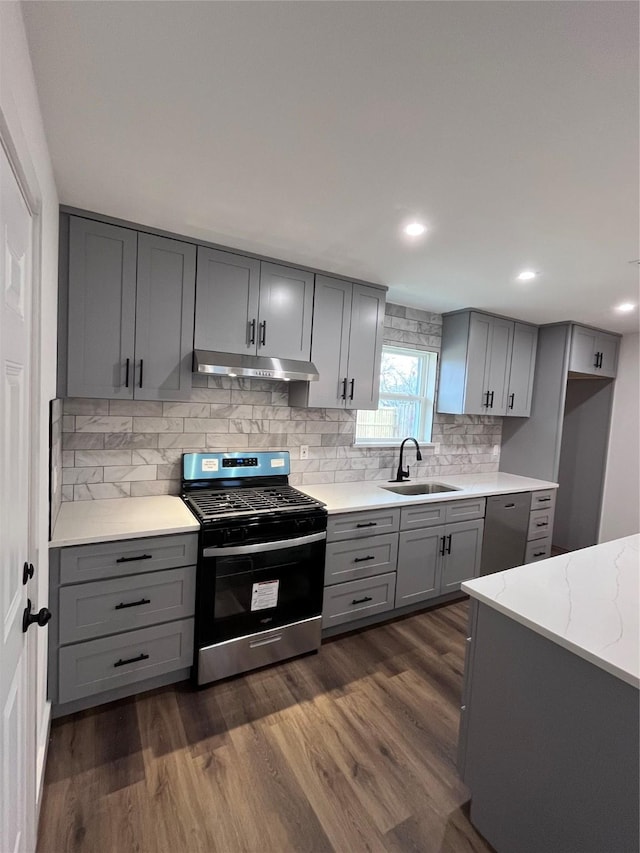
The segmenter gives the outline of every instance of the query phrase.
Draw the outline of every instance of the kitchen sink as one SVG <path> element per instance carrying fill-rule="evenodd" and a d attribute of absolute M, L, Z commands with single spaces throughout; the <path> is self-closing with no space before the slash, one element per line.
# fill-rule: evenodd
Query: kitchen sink
<path fill-rule="evenodd" d="M 427 495 L 450 492 L 459 490 L 459 488 L 440 483 L 433 483 L 422 483 L 402 484 L 385 486 L 381 486 L 381 488 L 400 495 Z"/>

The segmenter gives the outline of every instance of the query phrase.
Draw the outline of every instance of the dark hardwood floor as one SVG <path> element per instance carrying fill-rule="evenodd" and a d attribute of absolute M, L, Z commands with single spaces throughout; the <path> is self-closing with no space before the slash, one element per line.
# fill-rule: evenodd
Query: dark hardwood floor
<path fill-rule="evenodd" d="M 319 653 L 197 691 L 185 684 L 164 688 L 53 722 L 39 832 L 38 853 L 150 853 L 334 851 L 341 853 L 384 851 L 424 853 L 491 850 L 468 822 L 464 806 L 469 794 L 456 774 L 455 761 L 468 603 L 462 602 L 326 642 Z"/>

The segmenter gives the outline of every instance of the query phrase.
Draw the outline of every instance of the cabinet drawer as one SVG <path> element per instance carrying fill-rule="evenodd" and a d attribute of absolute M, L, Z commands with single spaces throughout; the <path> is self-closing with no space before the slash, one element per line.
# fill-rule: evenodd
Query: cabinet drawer
<path fill-rule="evenodd" d="M 396 509 L 368 511 L 340 514 L 328 517 L 327 536 L 327 542 L 371 536 L 372 534 L 396 532 L 399 528 L 400 510 Z"/>
<path fill-rule="evenodd" d="M 425 503 L 406 507 L 401 509 L 400 526 L 400 530 L 409 530 L 417 528 L 424 528 L 444 524 L 446 513 L 446 503 Z"/>
<path fill-rule="evenodd" d="M 134 629 L 172 620 L 193 616 L 195 607 L 195 566 L 169 570 L 64 587 L 60 589 L 59 641 L 63 644 Z"/>
<path fill-rule="evenodd" d="M 392 533 L 383 535 L 364 538 L 355 542 L 351 541 L 328 543 L 326 551 L 325 578 L 325 585 L 338 583 L 376 575 L 396 570 L 398 547 L 398 533 Z"/>
<path fill-rule="evenodd" d="M 345 623 L 390 610 L 394 608 L 396 572 L 381 575 L 374 577 L 326 587 L 324 593 L 322 627 L 326 628 Z"/>
<path fill-rule="evenodd" d="M 451 501 L 445 504 L 446 508 L 445 522 L 447 523 L 477 519 L 485 517 L 486 503 L 486 497 Z"/>
<path fill-rule="evenodd" d="M 532 541 L 527 544 L 525 552 L 525 564 L 545 559 L 551 556 L 552 539 L 549 537 Z"/>
<path fill-rule="evenodd" d="M 549 537 L 551 536 L 553 529 L 553 509 L 541 509 L 530 512 L 530 518 L 527 539 L 532 540 Z"/>
<path fill-rule="evenodd" d="M 144 681 L 149 678 L 191 666 L 193 661 L 193 619 L 187 619 L 59 648 L 59 703 L 68 702 L 118 687 Z"/>
<path fill-rule="evenodd" d="M 60 583 L 64 584 L 103 579 L 108 577 L 129 576 L 135 574 L 196 564 L 198 533 L 190 533 L 149 538 L 118 541 L 70 547 L 61 549 L 60 560 Z"/>
<path fill-rule="evenodd" d="M 551 489 L 549 490 L 539 491 L 531 493 L 531 510 L 544 509 L 550 509 L 555 507 L 555 503 L 556 489 Z"/>

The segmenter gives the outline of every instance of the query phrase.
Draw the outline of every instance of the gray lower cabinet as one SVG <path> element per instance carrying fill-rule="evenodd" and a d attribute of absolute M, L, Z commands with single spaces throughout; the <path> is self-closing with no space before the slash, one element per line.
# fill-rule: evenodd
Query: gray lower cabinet
<path fill-rule="evenodd" d="M 400 532 L 396 592 L 396 608 L 459 590 L 462 582 L 478 576 L 480 568 L 484 519 L 477 519 L 439 526 Z"/>
<path fill-rule="evenodd" d="M 377 409 L 378 403 L 385 300 L 385 290 L 319 275 L 316 279 L 314 305 L 311 357 L 320 374 L 319 381 L 307 383 L 293 383 L 289 390 L 290 405 L 355 409 Z"/>
<path fill-rule="evenodd" d="M 175 240 L 136 232 L 130 229 L 72 216 L 69 223 L 67 364 L 66 396 L 151 400 L 179 400 L 188 398 L 191 388 L 191 367 L 194 315 L 196 249 L 193 245 Z"/>
<path fill-rule="evenodd" d="M 325 574 L 325 585 L 329 585 L 395 571 L 398 551 L 398 533 L 391 533 L 359 539 L 352 541 L 341 541 L 328 543 L 326 551 Z"/>
<path fill-rule="evenodd" d="M 198 264 L 194 348 L 198 349 L 308 361 L 310 356 L 314 287 L 314 273 L 286 266 L 263 262 L 237 254 L 199 246 L 198 251 Z"/>
<path fill-rule="evenodd" d="M 193 658 L 193 618 L 195 610 L 195 586 L 197 533 L 189 533 L 68 547 L 51 552 L 50 600 L 53 613 L 49 647 L 49 693 L 54 717 L 187 677 Z"/>
<path fill-rule="evenodd" d="M 483 414 L 526 417 L 530 414 L 537 342 L 537 327 L 478 311 L 467 310 L 444 315 L 437 411 L 454 414 Z"/>
<path fill-rule="evenodd" d="M 524 559 L 525 564 L 535 562 L 550 557 L 552 550 L 552 536 L 553 532 L 556 497 L 556 489 L 532 492 L 531 495 L 529 519 Z"/>
<path fill-rule="evenodd" d="M 395 572 L 325 587 L 323 605 L 323 614 L 322 625 L 323 629 L 393 610 L 394 606 L 396 577 Z"/>

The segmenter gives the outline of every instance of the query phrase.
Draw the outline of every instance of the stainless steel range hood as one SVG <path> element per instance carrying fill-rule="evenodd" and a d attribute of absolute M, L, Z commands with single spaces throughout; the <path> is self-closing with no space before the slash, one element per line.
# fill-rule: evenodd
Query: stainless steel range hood
<path fill-rule="evenodd" d="M 287 359 L 281 359 L 263 356 L 246 355 L 200 350 L 194 350 L 193 372 L 201 374 L 260 378 L 289 381 L 316 381 L 320 378 L 314 363 Z"/>

